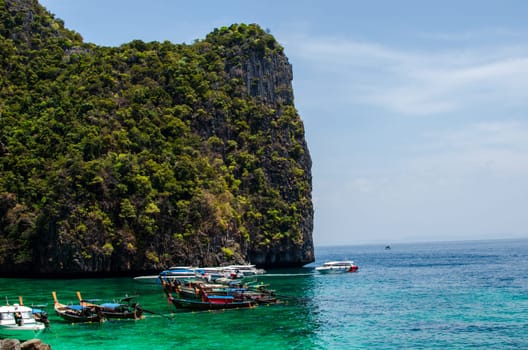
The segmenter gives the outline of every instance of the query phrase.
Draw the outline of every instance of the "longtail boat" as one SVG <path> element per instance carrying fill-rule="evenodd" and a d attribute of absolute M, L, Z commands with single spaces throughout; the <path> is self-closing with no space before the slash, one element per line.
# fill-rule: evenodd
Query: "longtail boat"
<path fill-rule="evenodd" d="M 52 294 L 54 301 L 54 309 L 57 314 L 64 319 L 68 321 L 76 323 L 87 322 L 99 322 L 104 321 L 104 317 L 101 311 L 101 308 L 96 306 L 69 305 L 62 304 L 58 301 L 55 290 Z"/>
<path fill-rule="evenodd" d="M 126 296 L 126 297 L 119 300 L 119 302 L 96 304 L 92 303 L 91 300 L 84 300 L 81 295 L 82 294 L 77 290 L 77 296 L 79 300 L 79 305 L 86 307 L 94 307 L 99 308 L 104 317 L 111 319 L 140 319 L 143 313 L 143 309 L 135 302 L 133 297 Z"/>
<path fill-rule="evenodd" d="M 192 310 L 218 310 L 225 309 L 248 308 L 256 306 L 258 304 L 254 301 L 250 300 L 237 300 L 231 296 L 219 296 L 215 295 L 203 297 L 202 300 L 195 299 L 191 299 L 175 298 L 169 295 L 169 301 L 177 308 Z"/>

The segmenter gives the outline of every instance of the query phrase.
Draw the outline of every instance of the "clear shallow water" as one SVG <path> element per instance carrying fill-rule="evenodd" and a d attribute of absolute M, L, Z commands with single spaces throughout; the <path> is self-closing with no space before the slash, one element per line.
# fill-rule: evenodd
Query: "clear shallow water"
<path fill-rule="evenodd" d="M 316 249 L 316 263 L 301 269 L 273 270 L 260 279 L 269 283 L 287 302 L 281 305 L 263 306 L 252 309 L 211 312 L 178 313 L 167 302 L 159 287 L 139 284 L 128 278 L 108 279 L 51 280 L 0 279 L 0 298 L 7 294 L 13 304 L 21 293 L 26 303 L 47 303 L 52 327 L 40 337 L 55 349 L 293 349 L 521 349 L 528 347 L 528 240 L 505 241 L 406 244 L 394 245 L 390 251 L 381 246 L 324 247 Z M 146 318 L 138 321 L 108 321 L 102 324 L 70 324 L 53 315 L 51 290 L 55 290 L 63 303 L 76 301 L 75 291 L 80 290 L 85 298 L 113 298 L 129 294 L 140 294 L 139 301 L 143 307 L 160 315 L 146 314 Z M 359 273 L 342 275 L 318 275 L 312 267 L 334 259 L 354 259 L 360 267 Z"/>

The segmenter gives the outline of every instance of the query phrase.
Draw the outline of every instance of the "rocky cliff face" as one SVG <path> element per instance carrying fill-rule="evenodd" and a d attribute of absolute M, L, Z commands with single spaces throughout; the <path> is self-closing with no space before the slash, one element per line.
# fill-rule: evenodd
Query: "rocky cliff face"
<path fill-rule="evenodd" d="M 127 273 L 159 270 L 175 264 L 214 265 L 249 262 L 265 267 L 301 266 L 314 260 L 312 235 L 313 211 L 311 196 L 311 160 L 304 136 L 303 124 L 293 105 L 292 68 L 278 42 L 256 25 L 237 25 L 216 29 L 203 40 L 191 45 L 133 42 L 117 48 L 102 48 L 84 43 L 79 35 L 68 30 L 33 0 L 0 0 L 0 38 L 1 64 L 0 98 L 3 102 L 0 123 L 0 271 L 55 274 L 86 273 Z"/>
<path fill-rule="evenodd" d="M 278 189 L 282 198 L 293 205 L 300 204 L 299 227 L 301 234 L 295 243 L 289 238 L 264 249 L 254 247 L 249 253 L 250 259 L 253 263 L 265 266 L 282 266 L 303 265 L 314 260 L 312 233 L 313 229 L 313 209 L 311 201 L 311 159 L 302 129 L 302 123 L 299 118 L 296 123 L 278 129 L 271 134 L 273 142 L 283 146 L 274 149 L 275 154 L 268 154 L 263 158 L 264 168 L 273 187 Z M 261 123 L 263 128 L 272 128 L 285 110 L 292 107 L 294 98 L 292 84 L 293 75 L 292 68 L 283 52 L 282 48 L 270 36 L 266 36 L 257 43 L 248 47 L 242 46 L 238 52 L 232 52 L 226 56 L 226 68 L 229 79 L 237 79 L 245 83 L 245 88 L 249 96 L 275 109 L 277 113 Z M 304 185 L 301 193 L 297 192 L 299 183 L 292 180 L 292 167 L 284 159 L 295 159 L 297 168 L 303 172 L 301 181 Z"/>

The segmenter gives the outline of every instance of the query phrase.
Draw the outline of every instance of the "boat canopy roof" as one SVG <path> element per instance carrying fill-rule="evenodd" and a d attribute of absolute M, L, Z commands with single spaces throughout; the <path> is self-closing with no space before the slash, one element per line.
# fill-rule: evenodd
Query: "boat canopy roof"
<path fill-rule="evenodd" d="M 68 305 L 67 307 L 68 309 L 77 310 L 82 310 L 86 308 L 80 305 Z"/>
<path fill-rule="evenodd" d="M 115 309 L 121 306 L 122 306 L 122 304 L 116 303 L 104 303 L 99 305 L 101 306 L 101 307 L 109 309 Z"/>
<path fill-rule="evenodd" d="M 2 313 L 9 312 L 26 312 L 31 311 L 31 308 L 22 305 L 16 304 L 12 304 L 14 305 L 8 305 L 0 306 L 0 312 L 4 312 Z"/>
<path fill-rule="evenodd" d="M 213 299 L 223 299 L 227 300 L 234 299 L 234 297 L 233 296 L 217 295 L 208 295 L 208 298 Z"/>

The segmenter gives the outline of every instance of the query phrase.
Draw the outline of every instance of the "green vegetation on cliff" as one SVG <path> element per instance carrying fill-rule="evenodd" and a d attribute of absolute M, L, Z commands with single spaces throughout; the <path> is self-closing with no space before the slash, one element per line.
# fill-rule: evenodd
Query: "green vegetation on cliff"
<path fill-rule="evenodd" d="M 116 47 L 101 47 L 83 42 L 80 35 L 64 28 L 63 23 L 32 0 L 0 0 L 0 271 L 46 273 L 139 271 L 163 268 L 173 264 L 211 265 L 249 260 L 262 266 L 284 266 L 301 265 L 313 261 L 311 183 L 311 163 L 305 141 L 303 124 L 293 105 L 291 67 L 275 39 L 255 25 L 240 24 L 215 30 L 204 39 L 191 45 L 135 41 Z"/>

